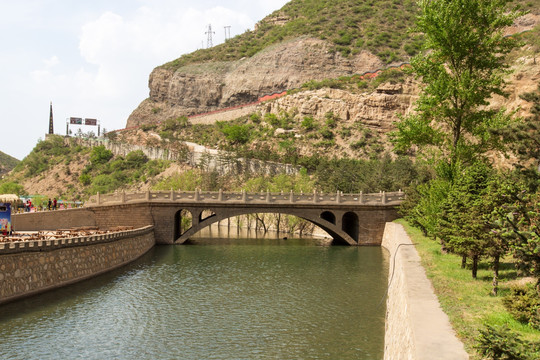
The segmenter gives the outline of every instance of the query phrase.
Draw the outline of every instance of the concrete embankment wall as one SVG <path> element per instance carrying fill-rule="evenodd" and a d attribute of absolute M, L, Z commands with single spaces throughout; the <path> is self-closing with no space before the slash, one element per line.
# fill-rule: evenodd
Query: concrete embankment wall
<path fill-rule="evenodd" d="M 382 244 L 390 253 L 389 287 L 387 304 L 384 359 L 393 360 L 407 359 L 422 360 L 457 360 L 470 358 L 465 351 L 462 342 L 458 340 L 446 314 L 442 310 L 438 300 L 420 262 L 420 258 L 410 239 L 401 225 L 387 222 Z"/>
<path fill-rule="evenodd" d="M 77 282 L 106 272 L 122 266 L 135 260 L 152 248 L 155 244 L 153 226 L 148 226 L 141 229 L 112 233 L 46 241 L 33 241 L 6 243 L 0 243 L 0 304 Z"/>

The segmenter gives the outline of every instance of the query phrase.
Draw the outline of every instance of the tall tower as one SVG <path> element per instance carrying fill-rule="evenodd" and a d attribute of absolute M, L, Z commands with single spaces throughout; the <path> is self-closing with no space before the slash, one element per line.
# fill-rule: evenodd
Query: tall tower
<path fill-rule="evenodd" d="M 54 134 L 53 121 L 53 116 L 52 101 L 50 104 L 50 109 L 49 126 L 49 134 Z"/>
<path fill-rule="evenodd" d="M 213 47 L 212 35 L 216 33 L 212 31 L 212 29 L 211 24 L 208 25 L 208 31 L 204 34 L 207 34 L 207 48 L 209 48 Z"/>

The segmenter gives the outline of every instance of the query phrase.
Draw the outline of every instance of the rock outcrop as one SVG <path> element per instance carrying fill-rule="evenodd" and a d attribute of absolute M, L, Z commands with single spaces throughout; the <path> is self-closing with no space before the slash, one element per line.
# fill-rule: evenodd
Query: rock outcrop
<path fill-rule="evenodd" d="M 408 114 L 412 109 L 418 93 L 417 87 L 410 79 L 403 83 L 395 84 L 387 83 L 380 86 L 373 93 L 353 93 L 343 90 L 326 88 L 313 91 L 307 91 L 283 97 L 259 106 L 259 110 L 263 115 L 268 112 L 278 115 L 283 111 L 289 112 L 294 111 L 297 117 L 311 116 L 317 119 L 324 119 L 327 113 L 332 113 L 343 124 L 360 124 L 382 134 L 394 130 L 393 123 L 398 120 L 397 114 Z"/>
<path fill-rule="evenodd" d="M 383 66 L 382 60 L 367 51 L 347 58 L 331 50 L 331 44 L 322 40 L 305 37 L 301 37 L 268 48 L 252 57 L 229 62 L 212 62 L 188 65 L 175 70 L 170 69 L 164 66 L 154 69 L 149 78 L 150 97 L 142 102 L 130 116 L 127 122 L 127 127 L 156 123 L 168 119 L 186 115 L 187 116 L 254 102 L 261 96 L 296 88 L 309 80 L 320 80 L 372 71 Z"/>

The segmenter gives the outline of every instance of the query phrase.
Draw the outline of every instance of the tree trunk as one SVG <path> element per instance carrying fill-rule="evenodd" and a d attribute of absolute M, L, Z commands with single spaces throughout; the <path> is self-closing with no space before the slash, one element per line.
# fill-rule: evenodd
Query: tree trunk
<path fill-rule="evenodd" d="M 263 229 L 265 235 L 267 233 L 267 229 L 266 225 L 263 220 L 259 215 L 260 214 L 256 214 L 256 222 L 259 222 L 261 225 Z"/>
<path fill-rule="evenodd" d="M 467 256 L 466 255 L 462 255 L 461 268 L 464 269 L 466 268 L 467 258 Z"/>
<path fill-rule="evenodd" d="M 497 296 L 498 292 L 498 283 L 499 271 L 500 259 L 500 255 L 498 254 L 494 256 L 493 267 L 493 279 L 492 286 L 493 286 L 492 290 L 492 294 L 493 296 Z"/>
<path fill-rule="evenodd" d="M 473 279 L 477 279 L 478 264 L 479 256 L 477 255 L 473 255 L 472 260 L 472 275 Z"/>

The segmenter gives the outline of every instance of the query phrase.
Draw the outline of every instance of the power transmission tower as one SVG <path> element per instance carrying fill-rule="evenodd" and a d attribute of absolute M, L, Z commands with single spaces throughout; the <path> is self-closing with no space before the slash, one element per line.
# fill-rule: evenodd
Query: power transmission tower
<path fill-rule="evenodd" d="M 209 48 L 213 47 L 212 36 L 212 34 L 216 34 L 212 30 L 211 24 L 208 25 L 208 31 L 204 34 L 207 34 L 207 48 Z"/>
<path fill-rule="evenodd" d="M 225 40 L 226 42 L 229 38 L 230 40 L 230 30 L 231 26 L 224 26 L 225 32 Z"/>

